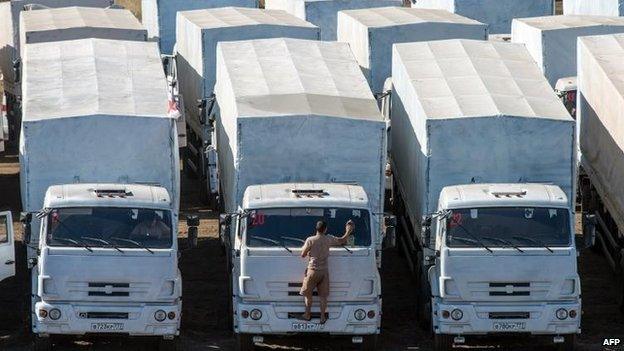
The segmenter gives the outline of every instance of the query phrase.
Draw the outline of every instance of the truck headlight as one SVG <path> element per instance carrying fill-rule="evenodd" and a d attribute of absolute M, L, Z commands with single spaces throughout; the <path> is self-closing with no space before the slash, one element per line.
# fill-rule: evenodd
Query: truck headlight
<path fill-rule="evenodd" d="M 462 319 L 463 317 L 463 312 L 459 309 L 453 309 L 451 313 L 451 318 L 456 321 L 458 321 Z"/>
<path fill-rule="evenodd" d="M 54 308 L 49 311 L 49 315 L 50 319 L 55 320 L 56 320 L 60 319 L 61 315 L 61 311 L 59 309 L 55 308 Z"/>
<path fill-rule="evenodd" d="M 568 313 L 566 309 L 562 308 L 561 308 L 557 310 L 555 314 L 556 314 L 557 319 L 561 320 L 565 320 L 568 316 Z"/>
<path fill-rule="evenodd" d="M 361 321 L 365 319 L 367 315 L 367 313 L 362 309 L 358 309 L 354 312 L 354 316 L 356 320 Z"/>
<path fill-rule="evenodd" d="M 167 315 L 165 311 L 161 310 L 157 310 L 154 315 L 154 318 L 159 322 L 163 322 L 167 317 Z"/>
<path fill-rule="evenodd" d="M 262 312 L 258 309 L 253 309 L 252 311 L 251 309 L 250 315 L 251 319 L 256 320 L 256 321 L 261 319 L 262 317 Z"/>

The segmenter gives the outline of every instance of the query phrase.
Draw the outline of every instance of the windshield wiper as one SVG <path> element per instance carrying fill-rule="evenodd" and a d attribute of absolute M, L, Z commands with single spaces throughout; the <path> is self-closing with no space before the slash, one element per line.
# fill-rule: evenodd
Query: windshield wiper
<path fill-rule="evenodd" d="M 346 245 L 347 244 L 342 244 L 341 247 L 345 249 L 345 250 L 351 254 L 353 253 L 353 251 L 349 249 Z"/>
<path fill-rule="evenodd" d="M 524 253 L 524 251 L 517 246 L 510 242 L 506 240 L 500 238 L 490 237 L 480 237 L 485 240 L 496 241 L 513 248 L 517 250 L 522 253 Z"/>
<path fill-rule="evenodd" d="M 105 245 L 113 247 L 113 248 L 122 253 L 125 253 L 119 247 L 107 241 L 100 238 L 88 237 L 81 237 L 80 239 L 103 243 Z"/>
<path fill-rule="evenodd" d="M 154 254 L 154 252 L 150 249 L 144 245 L 136 241 L 130 239 L 126 239 L 117 237 L 110 237 L 109 239 L 117 241 L 127 242 L 132 244 L 136 246 L 144 249 L 148 251 L 149 253 Z"/>
<path fill-rule="evenodd" d="M 280 246 L 287 250 L 290 253 L 292 253 L 292 249 L 291 251 L 283 242 L 279 242 L 275 240 L 272 239 L 255 236 L 250 236 L 250 238 L 254 239 L 271 243 L 277 246 Z"/>
<path fill-rule="evenodd" d="M 72 243 L 75 247 L 81 246 L 83 247 L 90 252 L 94 252 L 93 251 L 90 246 L 84 243 L 79 243 L 78 241 L 68 238 L 62 238 L 56 237 L 52 239 L 54 240 Z"/>
<path fill-rule="evenodd" d="M 544 243 L 540 241 L 536 240 L 532 238 L 520 236 L 514 236 L 511 238 L 518 240 L 522 240 L 534 243 L 535 244 L 542 246 L 542 247 L 547 249 L 550 253 L 553 253 L 554 251 Z"/>
<path fill-rule="evenodd" d="M 300 243 L 305 244 L 305 240 L 298 238 L 285 236 L 281 236 L 283 237 L 280 237 L 280 239 L 284 239 L 293 241 L 302 242 Z"/>
<path fill-rule="evenodd" d="M 489 252 L 492 253 L 494 252 L 480 240 L 479 237 L 478 237 L 469 231 L 462 225 L 459 223 L 455 222 L 464 232 L 472 237 L 472 239 L 481 246 Z M 456 239 L 458 238 L 453 238 Z"/>

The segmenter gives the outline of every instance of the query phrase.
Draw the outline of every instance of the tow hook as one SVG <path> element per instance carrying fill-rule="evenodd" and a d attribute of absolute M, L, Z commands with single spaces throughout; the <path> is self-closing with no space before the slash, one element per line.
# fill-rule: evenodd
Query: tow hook
<path fill-rule="evenodd" d="M 457 344 L 464 344 L 465 342 L 465 337 L 461 336 L 458 336 L 454 337 L 454 343 Z"/>
<path fill-rule="evenodd" d="M 253 336 L 252 340 L 254 344 L 259 344 L 264 342 L 264 340 L 263 336 Z"/>
<path fill-rule="evenodd" d="M 352 343 L 355 344 L 362 344 L 363 342 L 363 337 L 361 336 L 356 336 L 352 337 Z"/>

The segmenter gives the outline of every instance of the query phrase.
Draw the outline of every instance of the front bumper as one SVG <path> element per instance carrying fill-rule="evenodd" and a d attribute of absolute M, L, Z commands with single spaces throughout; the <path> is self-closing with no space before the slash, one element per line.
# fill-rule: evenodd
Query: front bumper
<path fill-rule="evenodd" d="M 510 303 L 504 304 L 470 303 L 461 302 L 457 303 L 445 303 L 434 300 L 433 309 L 433 321 L 435 333 L 439 334 L 462 335 L 479 335 L 509 333 L 523 333 L 537 335 L 552 335 L 575 334 L 580 333 L 581 317 L 581 305 L 580 301 L 556 303 Z M 576 311 L 576 317 L 559 320 L 554 313 L 560 308 Z M 455 309 L 459 309 L 463 312 L 463 316 L 460 320 L 456 321 L 451 318 L 443 318 L 443 311 L 451 312 Z M 511 313 L 516 314 L 523 313 L 528 314 L 529 318 L 500 318 Z M 510 328 L 519 325 L 524 328 Z"/>
<path fill-rule="evenodd" d="M 181 302 L 170 304 L 118 304 L 112 305 L 108 304 L 80 303 L 58 303 L 36 302 L 33 320 L 33 332 L 40 335 L 45 334 L 79 335 L 92 334 L 117 334 L 133 336 L 162 336 L 171 337 L 179 335 Z M 155 313 L 159 310 L 175 313 L 175 317 L 171 320 L 168 316 L 164 321 L 158 322 L 155 318 Z M 57 320 L 52 320 L 49 315 L 49 311 L 55 308 L 61 311 L 61 317 Z M 48 317 L 42 318 L 40 314 L 41 309 L 48 311 Z M 127 313 L 127 318 L 111 316 Z"/>
<path fill-rule="evenodd" d="M 273 303 L 269 302 L 247 303 L 242 303 L 235 304 L 235 329 L 236 333 L 279 335 L 303 333 L 308 333 L 339 335 L 353 335 L 357 336 L 379 334 L 381 324 L 381 300 L 371 303 L 330 303 L 327 310 L 329 317 L 324 325 L 319 325 L 319 318 L 314 318 L 309 322 L 299 320 L 295 316 L 304 313 L 304 305 L 300 303 Z M 262 311 L 262 317 L 257 321 L 249 317 L 243 318 L 242 311 L 251 312 L 254 308 Z M 374 312 L 373 318 L 366 317 L 360 321 L 355 318 L 355 313 L 357 309 L 362 309 L 368 314 L 369 310 Z M 313 306 L 312 312 L 319 312 L 317 300 Z"/>

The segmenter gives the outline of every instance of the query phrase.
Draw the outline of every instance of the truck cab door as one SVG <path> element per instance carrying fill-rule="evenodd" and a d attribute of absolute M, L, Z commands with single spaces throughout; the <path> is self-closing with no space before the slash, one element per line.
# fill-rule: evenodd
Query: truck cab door
<path fill-rule="evenodd" d="M 14 234 L 11 212 L 7 211 L 5 212 L 0 212 L 0 281 L 15 275 L 15 257 Z"/>

